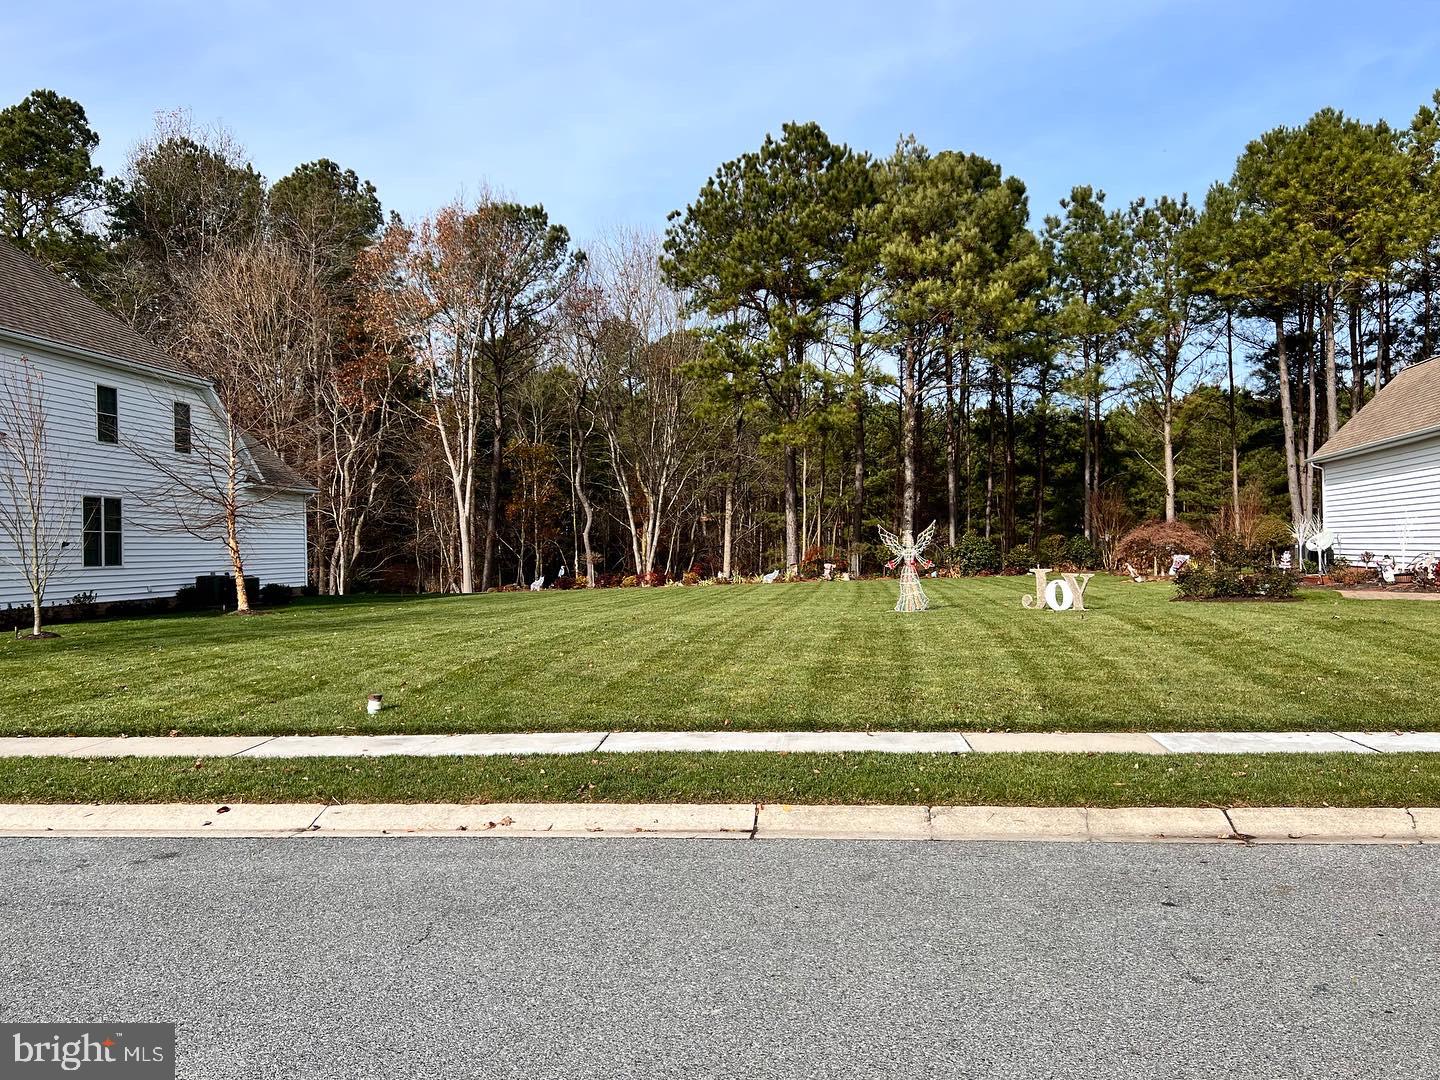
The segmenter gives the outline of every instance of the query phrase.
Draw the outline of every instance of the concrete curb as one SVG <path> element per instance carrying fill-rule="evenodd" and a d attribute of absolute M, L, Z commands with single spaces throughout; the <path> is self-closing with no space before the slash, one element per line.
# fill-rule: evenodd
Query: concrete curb
<path fill-rule="evenodd" d="M 530 837 L 639 837 L 778 840 L 799 839 L 1270 844 L 1357 843 L 1440 844 L 1440 808 L 1250 808 L 1124 807 L 875 806 L 756 804 L 253 804 L 208 804 L 0 804 L 0 837 L 203 837 L 308 838 L 373 836 Z"/>
<path fill-rule="evenodd" d="M 0 737 L 0 757 L 118 758 L 123 757 L 228 757 L 265 759 L 319 757 L 442 756 L 513 756 L 533 754 L 592 754 L 656 752 L 912 753 L 983 754 L 1028 752 L 1177 754 L 1346 752 L 1366 755 L 1440 751 L 1440 732 L 928 732 L 765 732 L 761 731 L 627 732 L 581 732 L 426 735 L 343 735 L 120 737 Z"/>

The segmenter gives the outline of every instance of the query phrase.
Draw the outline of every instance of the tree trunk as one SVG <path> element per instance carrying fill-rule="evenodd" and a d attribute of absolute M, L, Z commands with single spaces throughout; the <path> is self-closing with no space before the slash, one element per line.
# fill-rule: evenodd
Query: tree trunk
<path fill-rule="evenodd" d="M 1092 477 L 1092 439 L 1089 389 L 1087 385 L 1084 395 L 1082 434 L 1083 447 L 1082 462 L 1082 531 L 1087 538 L 1094 540 L 1094 510 L 1091 485 Z M 1088 342 L 1082 342 L 1082 364 L 1087 377 L 1090 373 L 1090 346 Z"/>
<path fill-rule="evenodd" d="M 1422 342 L 1422 359 L 1429 359 L 1434 355 L 1433 351 L 1436 341 L 1433 323 L 1434 271 L 1433 260 L 1427 257 L 1422 260 L 1423 269 L 1421 278 L 1423 295 Z M 1387 366 L 1386 375 L 1387 382 L 1390 374 Z M 1386 310 L 1388 322 L 1388 293 Z"/>
<path fill-rule="evenodd" d="M 1173 403 L 1167 398 L 1164 404 L 1162 414 L 1163 459 L 1165 492 L 1165 521 L 1170 522 L 1176 521 L 1176 489 L 1173 438 Z"/>
<path fill-rule="evenodd" d="M 955 413 L 954 380 L 954 361 L 951 347 L 947 339 L 943 347 L 943 355 L 945 386 L 945 397 L 944 401 L 947 475 L 948 541 L 951 546 L 956 545 L 959 513 L 958 496 L 958 443 Z"/>
<path fill-rule="evenodd" d="M 1327 284 L 1324 294 L 1321 322 L 1322 326 L 1327 423 L 1327 438 L 1333 438 L 1339 426 L 1335 331 L 1336 289 L 1333 284 Z"/>
<path fill-rule="evenodd" d="M 1092 495 L 1091 499 L 1092 525 L 1096 514 L 1102 481 L 1101 470 L 1101 461 L 1103 429 L 1101 391 L 1097 374 L 1097 378 L 1093 404 L 1094 410 L 1091 431 L 1094 445 L 1091 457 L 1092 471 Z"/>
<path fill-rule="evenodd" d="M 1002 531 L 1002 545 L 1006 553 L 1015 546 L 1016 540 L 1017 467 L 1014 419 L 1014 384 L 1013 373 L 1007 363 L 1004 378 L 1004 406 L 1005 410 L 1003 452 Z"/>
<path fill-rule="evenodd" d="M 962 444 L 961 457 L 961 498 L 964 514 L 964 532 L 968 533 L 972 530 L 973 510 L 971 491 L 972 463 L 970 393 L 970 356 L 962 345 L 960 353 L 961 368 L 960 435 Z"/>
<path fill-rule="evenodd" d="M 240 614 L 248 614 L 252 609 L 245 576 L 245 567 L 238 535 L 238 523 L 233 508 L 226 512 L 226 544 L 230 557 L 235 584 L 236 602 L 236 612 Z"/>
<path fill-rule="evenodd" d="M 1363 348 L 1360 299 L 1357 295 L 1347 307 L 1349 327 L 1351 367 L 1350 408 L 1350 416 L 1354 416 L 1364 404 L 1365 382 L 1365 360 Z"/>
<path fill-rule="evenodd" d="M 1316 436 L 1318 424 L 1318 372 L 1322 364 L 1316 362 L 1314 351 L 1314 336 L 1315 304 L 1307 304 L 1305 319 L 1306 333 L 1305 338 L 1309 360 L 1307 367 L 1307 402 L 1306 439 L 1304 453 L 1300 458 L 1298 465 L 1302 499 L 1302 514 L 1308 516 L 1313 512 L 1312 485 L 1313 472 L 1308 467 L 1308 463 L 1316 448 Z"/>
<path fill-rule="evenodd" d="M 862 571 L 861 546 L 864 542 L 865 458 L 865 398 L 863 384 L 855 394 L 855 438 L 853 476 L 852 541 L 849 557 L 849 569 L 852 576 L 859 576 Z"/>
<path fill-rule="evenodd" d="M 914 538 L 914 521 L 916 505 L 916 440 L 918 407 L 917 382 L 918 357 L 915 350 L 915 343 L 912 339 L 906 342 L 903 364 L 901 396 L 901 408 L 903 475 L 903 487 L 900 525 L 903 543 L 912 543 Z"/>
<path fill-rule="evenodd" d="M 1292 398 L 1290 368 L 1285 343 L 1283 314 L 1277 313 L 1274 317 L 1274 324 L 1278 373 L 1278 384 L 1285 449 L 1287 488 L 1291 506 L 1292 524 L 1298 527 L 1303 517 L 1296 453 L 1296 429 Z"/>
<path fill-rule="evenodd" d="M 492 430 L 488 485 L 488 503 L 480 591 L 487 592 L 496 576 L 496 544 L 498 533 L 501 472 L 503 463 L 504 414 L 502 394 L 498 375 L 492 398 Z M 462 532 L 463 557 L 462 580 L 466 583 L 461 592 L 473 592 L 473 561 L 468 557 L 469 542 Z M 464 527 L 468 533 L 468 523 Z"/>
<path fill-rule="evenodd" d="M 1231 474 L 1232 504 L 1235 524 L 1238 529 L 1241 508 L 1240 497 L 1240 480 L 1236 391 L 1233 345 L 1233 314 L 1227 310 L 1226 323 L 1227 363 L 1229 390 L 1227 407 L 1231 460 Z"/>
<path fill-rule="evenodd" d="M 797 448 L 792 444 L 787 443 L 784 448 L 784 462 L 785 564 L 785 576 L 789 577 L 798 572 L 799 557 L 798 544 L 798 483 Z"/>
<path fill-rule="evenodd" d="M 241 614 L 250 613 L 250 600 L 245 579 L 245 571 L 239 531 L 240 480 L 242 468 L 239 457 L 239 435 L 232 422 L 227 424 L 227 455 L 226 500 L 224 506 L 225 530 L 225 544 L 231 561 L 236 597 L 236 613 Z"/>
<path fill-rule="evenodd" d="M 1377 359 L 1376 389 L 1389 382 L 1391 375 L 1391 302 L 1388 282 L 1382 282 L 1380 288 L 1380 330 L 1379 353 Z M 1426 351 L 1422 353 L 1423 358 L 1428 358 L 1429 322 L 1428 308 L 1429 296 L 1427 291 L 1426 339 Z"/>
<path fill-rule="evenodd" d="M 1032 548 L 1037 547 L 1044 530 L 1045 492 L 1047 481 L 1047 455 L 1049 394 L 1046 384 L 1048 375 L 1043 362 L 1039 375 L 1039 397 L 1035 412 L 1035 447 L 1036 471 L 1034 513 L 1032 528 Z"/>
<path fill-rule="evenodd" d="M 985 522 L 984 534 L 987 539 L 991 538 L 994 518 L 996 423 L 998 408 L 998 388 L 993 364 L 989 373 L 989 400 L 987 418 L 987 444 L 984 518 Z"/>

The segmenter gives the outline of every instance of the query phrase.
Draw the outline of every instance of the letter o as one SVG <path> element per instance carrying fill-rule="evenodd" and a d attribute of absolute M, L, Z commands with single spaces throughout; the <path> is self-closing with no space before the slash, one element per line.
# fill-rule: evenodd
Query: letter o
<path fill-rule="evenodd" d="M 1068 610 L 1073 606 L 1074 598 L 1073 592 L 1068 583 L 1062 579 L 1057 579 L 1050 582 L 1045 592 L 1046 604 L 1051 610 L 1058 612 Z"/>

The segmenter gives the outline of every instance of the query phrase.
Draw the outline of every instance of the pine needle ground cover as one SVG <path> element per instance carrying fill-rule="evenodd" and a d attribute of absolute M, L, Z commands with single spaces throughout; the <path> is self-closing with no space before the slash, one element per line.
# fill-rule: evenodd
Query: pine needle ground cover
<path fill-rule="evenodd" d="M 517 593 L 432 598 L 367 598 L 304 602 L 254 618 L 200 615 L 62 625 L 60 638 L 48 642 L 0 641 L 0 735 L 399 733 L 590 730 L 1299 730 L 1440 729 L 1440 670 L 1434 651 L 1440 604 L 1345 601 L 1332 592 L 1313 591 L 1290 603 L 1173 603 L 1171 586 L 1097 576 L 1088 588 L 1085 614 L 1026 611 L 1019 604 L 1030 578 L 926 580 L 930 611 L 897 615 L 894 581 Z M 364 699 L 378 691 L 388 707 L 368 717 Z"/>

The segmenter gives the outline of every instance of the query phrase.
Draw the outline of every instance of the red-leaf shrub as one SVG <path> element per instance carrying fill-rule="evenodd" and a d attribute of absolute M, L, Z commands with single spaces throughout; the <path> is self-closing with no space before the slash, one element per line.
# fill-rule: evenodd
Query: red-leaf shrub
<path fill-rule="evenodd" d="M 1211 546 L 1204 536 L 1191 527 L 1180 522 L 1151 521 L 1135 527 L 1122 537 L 1116 551 L 1117 562 L 1122 563 L 1129 562 L 1143 569 L 1147 563 L 1155 574 L 1167 571 L 1173 555 L 1183 554 L 1198 558 L 1209 554 Z"/>

